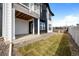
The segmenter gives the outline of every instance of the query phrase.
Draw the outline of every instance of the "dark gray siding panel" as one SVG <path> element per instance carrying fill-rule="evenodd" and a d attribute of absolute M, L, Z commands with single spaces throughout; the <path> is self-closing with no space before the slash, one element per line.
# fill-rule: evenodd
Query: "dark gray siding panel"
<path fill-rule="evenodd" d="M 46 32 L 47 32 L 47 14 L 47 8 L 45 4 L 43 4 L 41 5 L 40 16 L 40 21 L 46 22 L 45 23 L 46 28 L 45 26 L 45 28 L 46 30 L 42 31 L 40 31 L 41 33 Z"/>
<path fill-rule="evenodd" d="M 35 26 L 34 31 L 36 35 L 38 32 L 38 19 L 34 19 L 34 28 Z M 33 21 L 30 21 L 29 24 L 29 34 L 33 34 L 31 32 L 31 23 L 33 23 Z M 33 30 L 33 29 L 32 28 L 32 30 Z"/>
<path fill-rule="evenodd" d="M 47 19 L 46 15 L 47 17 L 47 10 L 46 5 L 42 4 L 41 6 L 40 15 L 40 19 L 45 21 Z"/>
<path fill-rule="evenodd" d="M 0 37 L 2 34 L 2 4 L 0 2 Z"/>
<path fill-rule="evenodd" d="M 38 32 L 38 19 L 34 19 L 34 24 L 35 28 L 36 29 L 34 30 L 36 35 Z"/>

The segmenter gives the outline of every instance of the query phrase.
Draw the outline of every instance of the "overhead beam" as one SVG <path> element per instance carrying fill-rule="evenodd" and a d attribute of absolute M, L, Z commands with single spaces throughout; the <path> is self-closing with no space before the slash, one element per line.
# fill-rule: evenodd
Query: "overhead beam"
<path fill-rule="evenodd" d="M 33 18 L 35 18 L 31 16 L 23 13 L 19 11 L 16 10 L 15 14 L 16 18 L 21 18 L 19 19 L 28 20 Z"/>

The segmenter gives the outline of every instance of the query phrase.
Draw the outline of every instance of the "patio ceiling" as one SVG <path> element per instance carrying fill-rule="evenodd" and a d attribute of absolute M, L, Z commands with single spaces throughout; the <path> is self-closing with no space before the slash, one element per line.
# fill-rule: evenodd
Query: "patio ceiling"
<path fill-rule="evenodd" d="M 16 18 L 19 18 L 25 20 L 29 20 L 33 18 L 35 18 L 31 16 L 23 13 L 19 11 L 16 10 L 15 13 Z"/>

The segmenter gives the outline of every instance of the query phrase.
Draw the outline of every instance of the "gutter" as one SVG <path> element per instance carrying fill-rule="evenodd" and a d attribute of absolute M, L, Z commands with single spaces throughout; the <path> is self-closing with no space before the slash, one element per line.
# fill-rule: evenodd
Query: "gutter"
<path fill-rule="evenodd" d="M 51 15 L 54 16 L 55 16 L 53 12 L 52 12 L 48 3 L 45 3 L 48 8 Z"/>

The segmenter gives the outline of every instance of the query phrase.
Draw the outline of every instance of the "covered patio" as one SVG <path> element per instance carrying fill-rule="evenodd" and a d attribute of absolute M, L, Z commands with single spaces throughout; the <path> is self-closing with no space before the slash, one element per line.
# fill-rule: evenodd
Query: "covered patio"
<path fill-rule="evenodd" d="M 33 34 L 33 25 L 32 23 L 30 27 L 29 28 L 29 23 L 32 22 L 33 22 L 34 17 L 31 16 L 23 13 L 19 11 L 15 10 L 15 18 L 16 16 L 15 21 L 15 31 L 16 39 L 26 35 Z M 31 30 L 28 29 L 31 28 Z M 30 32 L 32 33 L 29 33 Z"/>
<path fill-rule="evenodd" d="M 16 39 L 26 36 L 30 35 L 39 34 L 39 33 L 38 30 L 39 32 L 38 26 L 39 28 L 38 23 L 38 19 L 37 19 L 34 17 L 30 15 L 29 15 L 17 10 L 15 10 L 15 39 Z"/>

